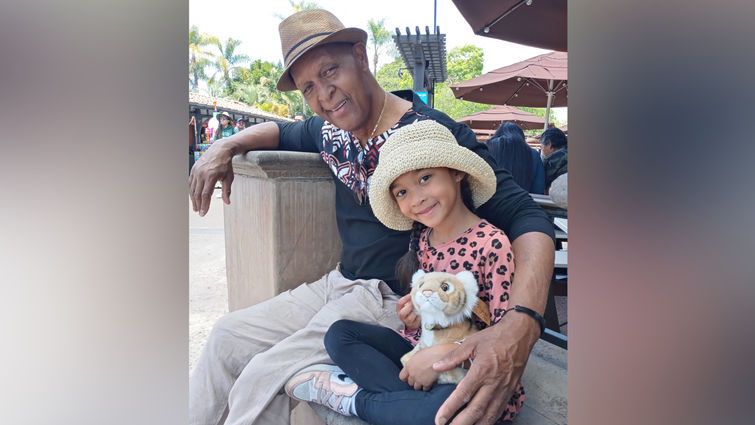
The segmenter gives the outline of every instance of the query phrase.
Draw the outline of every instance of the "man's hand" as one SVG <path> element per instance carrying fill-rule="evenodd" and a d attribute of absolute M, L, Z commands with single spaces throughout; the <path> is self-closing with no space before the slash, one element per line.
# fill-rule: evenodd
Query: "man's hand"
<path fill-rule="evenodd" d="M 407 329 L 416 329 L 421 326 L 421 322 L 419 316 L 415 312 L 411 300 L 411 294 L 408 294 L 398 300 L 396 308 L 398 316 L 405 325 Z"/>
<path fill-rule="evenodd" d="M 435 419 L 435 425 L 446 424 L 463 405 L 468 404 L 454 419 L 452 423 L 456 425 L 493 424 L 501 417 L 522 376 L 532 347 L 539 337 L 539 328 L 537 323 L 527 315 L 509 312 L 499 323 L 466 338 L 462 345 L 432 366 L 437 371 L 451 370 L 470 357 L 474 359 L 468 373 L 439 409 Z"/>
<path fill-rule="evenodd" d="M 416 390 L 429 391 L 437 380 L 439 373 L 433 369 L 433 363 L 437 361 L 456 348 L 457 344 L 441 344 L 422 349 L 412 356 L 400 373 L 399 377 L 402 381 L 406 382 Z"/>
<path fill-rule="evenodd" d="M 207 212 L 210 206 L 211 197 L 216 183 L 220 181 L 222 185 L 222 196 L 224 203 L 230 204 L 231 185 L 234 178 L 232 166 L 232 159 L 235 154 L 242 154 L 251 150 L 278 149 L 280 132 L 275 122 L 264 122 L 250 127 L 238 133 L 214 143 L 210 147 L 193 166 L 189 177 L 190 195 L 194 211 L 199 213 L 203 217 Z"/>
<path fill-rule="evenodd" d="M 224 147 L 222 143 L 216 143 L 209 148 L 192 167 L 189 180 L 190 195 L 194 212 L 199 212 L 199 216 L 204 216 L 207 212 L 210 206 L 211 197 L 215 187 L 216 182 L 220 181 L 222 185 L 222 194 L 223 200 L 226 204 L 230 204 L 231 185 L 234 177 L 233 171 L 231 163 L 232 155 L 229 149 Z"/>

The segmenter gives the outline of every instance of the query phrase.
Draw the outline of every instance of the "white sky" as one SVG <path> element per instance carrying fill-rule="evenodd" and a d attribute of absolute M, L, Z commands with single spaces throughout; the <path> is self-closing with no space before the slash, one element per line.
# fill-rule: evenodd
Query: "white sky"
<path fill-rule="evenodd" d="M 260 59 L 276 63 L 281 60 L 280 40 L 278 34 L 279 19 L 274 13 L 287 16 L 293 12 L 288 0 L 190 0 L 190 25 L 197 25 L 200 31 L 212 34 L 224 41 L 229 37 L 243 41 L 236 51 L 249 55 L 253 59 Z M 317 4 L 333 13 L 348 27 L 357 27 L 367 30 L 367 20 L 385 18 L 385 27 L 393 35 L 397 26 L 404 35 L 407 26 L 414 32 L 417 25 L 422 33 L 427 25 L 432 33 L 434 0 L 379 0 L 369 1 L 347 0 L 315 0 Z M 483 73 L 548 52 L 545 50 L 475 35 L 471 28 L 458 11 L 451 0 L 437 0 L 437 24 L 446 36 L 446 48 L 448 52 L 455 47 L 472 44 L 482 48 L 484 53 Z M 554 108 L 557 120 L 566 121 L 567 108 Z M 380 59 L 378 66 L 392 60 L 386 56 Z"/>

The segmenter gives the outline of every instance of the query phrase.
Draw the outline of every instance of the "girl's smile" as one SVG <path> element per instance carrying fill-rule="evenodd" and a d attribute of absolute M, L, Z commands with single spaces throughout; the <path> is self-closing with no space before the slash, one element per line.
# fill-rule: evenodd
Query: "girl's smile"
<path fill-rule="evenodd" d="M 402 214 L 411 219 L 433 229 L 432 237 L 439 241 L 453 238 L 466 229 L 478 219 L 462 202 L 460 185 L 466 173 L 446 168 L 427 168 L 410 171 L 396 178 L 390 188 Z"/>
<path fill-rule="evenodd" d="M 421 216 L 427 216 L 431 214 L 431 213 L 438 204 L 437 202 L 429 207 L 423 210 L 418 212 L 417 214 Z"/>

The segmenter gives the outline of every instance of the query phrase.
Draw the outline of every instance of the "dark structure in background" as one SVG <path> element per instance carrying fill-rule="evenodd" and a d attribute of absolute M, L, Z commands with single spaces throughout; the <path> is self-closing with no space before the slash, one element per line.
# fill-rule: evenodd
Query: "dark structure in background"
<path fill-rule="evenodd" d="M 202 140 L 198 133 L 201 129 L 203 123 L 211 118 L 214 110 L 213 102 L 217 102 L 217 108 L 219 112 L 227 112 L 231 115 L 233 123 L 240 118 L 246 119 L 247 127 L 252 125 L 268 121 L 283 122 L 291 122 L 294 120 L 263 111 L 243 103 L 223 98 L 218 98 L 206 95 L 189 92 L 189 115 L 194 117 L 196 123 L 195 130 L 195 141 Z"/>
<path fill-rule="evenodd" d="M 445 34 L 441 34 L 437 25 L 432 35 L 426 25 L 424 34 L 420 33 L 419 27 L 415 27 L 415 34 L 411 34 L 410 28 L 406 26 L 406 32 L 404 36 L 397 27 L 393 39 L 403 59 L 407 69 L 412 72 L 413 80 L 413 91 L 417 93 L 422 97 L 426 96 L 425 101 L 432 108 L 434 104 L 434 87 L 436 82 L 441 82 L 447 79 L 446 57 Z"/>

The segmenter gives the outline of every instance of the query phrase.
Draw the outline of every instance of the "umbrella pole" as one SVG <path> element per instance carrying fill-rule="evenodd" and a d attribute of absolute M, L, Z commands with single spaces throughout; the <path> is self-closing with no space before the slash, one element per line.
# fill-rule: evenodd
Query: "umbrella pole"
<path fill-rule="evenodd" d="M 553 88 L 554 80 L 549 80 L 549 85 L 547 93 L 547 102 L 545 118 L 545 122 L 544 131 L 548 129 L 550 109 L 551 107 L 552 101 L 553 95 L 554 97 Z"/>

